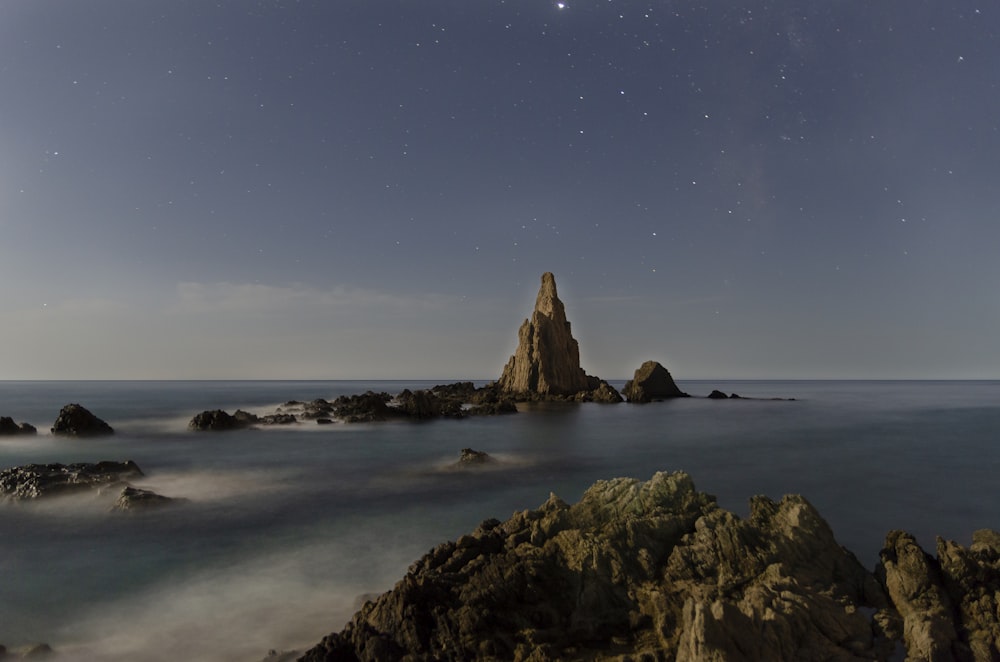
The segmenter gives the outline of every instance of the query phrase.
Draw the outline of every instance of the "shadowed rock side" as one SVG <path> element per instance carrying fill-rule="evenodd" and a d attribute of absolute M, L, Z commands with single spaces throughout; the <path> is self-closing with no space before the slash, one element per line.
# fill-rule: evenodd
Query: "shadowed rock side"
<path fill-rule="evenodd" d="M 364 605 L 341 633 L 329 635 L 300 659 L 308 661 L 465 660 L 839 660 L 888 659 L 894 647 L 881 625 L 892 621 L 885 592 L 852 554 L 837 544 L 829 527 L 805 498 L 790 495 L 778 502 L 755 496 L 746 521 L 718 507 L 713 497 L 696 491 L 689 475 L 658 473 L 651 480 L 617 479 L 595 483 L 573 507 L 553 495 L 538 510 L 516 513 L 508 521 L 487 520 L 472 534 L 438 546 L 414 564 L 393 590 Z"/>
<path fill-rule="evenodd" d="M 0 418 L 0 436 L 33 435 L 37 433 L 37 429 L 32 425 L 25 422 L 19 423 L 15 422 L 13 418 L 4 416 Z"/>
<path fill-rule="evenodd" d="M 518 346 L 505 367 L 497 385 L 501 392 L 512 395 L 519 399 L 534 399 L 555 396 L 567 396 L 582 400 L 590 399 L 605 402 L 620 402 L 621 398 L 614 389 L 596 377 L 588 376 L 580 366 L 579 347 L 571 332 L 571 326 L 566 317 L 564 306 L 557 294 L 555 279 L 551 272 L 542 274 L 541 285 L 531 317 L 523 322 L 518 333 Z M 589 398 L 578 394 L 597 391 L 601 392 Z M 613 397 L 607 394 L 608 389 L 615 392 Z"/>
<path fill-rule="evenodd" d="M 654 361 L 646 361 L 635 371 L 633 379 L 626 382 L 621 393 L 629 403 L 646 403 L 667 398 L 682 397 L 688 397 L 688 395 L 679 389 L 667 369 L 658 362 Z"/>
<path fill-rule="evenodd" d="M 115 432 L 110 425 L 79 404 L 68 404 L 61 409 L 51 429 L 52 435 L 72 436 L 81 437 L 111 435 Z"/>

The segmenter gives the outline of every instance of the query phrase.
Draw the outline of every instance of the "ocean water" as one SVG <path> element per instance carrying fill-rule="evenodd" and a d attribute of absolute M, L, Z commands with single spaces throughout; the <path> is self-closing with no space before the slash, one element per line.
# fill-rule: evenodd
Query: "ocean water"
<path fill-rule="evenodd" d="M 186 501 L 166 510 L 133 514 L 110 513 L 107 497 L 75 496 L 34 503 L 0 503 L 0 642 L 10 647 L 45 640 L 70 660 L 258 660 L 270 649 L 302 648 L 345 625 L 363 595 L 388 590 L 416 558 L 438 543 L 470 531 L 482 520 L 541 505 L 552 491 L 572 503 L 593 481 L 625 475 L 645 479 L 660 469 L 689 471 L 699 489 L 715 495 L 721 505 L 743 516 L 752 495 L 803 494 L 821 511 L 838 537 L 868 567 L 874 567 L 885 533 L 895 528 L 911 531 L 930 552 L 938 535 L 967 545 L 975 528 L 1000 528 L 1000 382 L 798 381 L 680 382 L 681 389 L 703 397 L 714 388 L 760 398 L 791 397 L 795 401 L 684 399 L 646 405 L 522 405 L 519 415 L 461 420 L 275 428 L 215 434 L 187 432 L 187 420 L 205 408 L 270 412 L 283 401 L 432 386 L 422 382 L 0 382 L 0 414 L 37 425 L 38 437 L 0 438 L 0 469 L 21 464 L 133 459 L 147 475 L 136 484 Z M 80 402 L 117 429 L 114 437 L 78 440 L 53 437 L 47 433 L 61 406 Z M 485 451 L 503 461 L 495 468 L 467 471 L 450 468 L 464 446 Z"/>

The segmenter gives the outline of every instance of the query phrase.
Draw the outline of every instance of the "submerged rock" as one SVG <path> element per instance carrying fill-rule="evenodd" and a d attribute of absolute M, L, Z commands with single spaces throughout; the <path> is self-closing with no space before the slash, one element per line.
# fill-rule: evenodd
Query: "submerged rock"
<path fill-rule="evenodd" d="M 130 486 L 126 486 L 121 492 L 112 510 L 123 511 L 129 511 L 146 510 L 158 508 L 175 503 L 176 499 L 158 494 L 150 490 L 137 488 Z"/>
<path fill-rule="evenodd" d="M 637 403 L 647 403 L 668 398 L 683 397 L 689 396 L 678 388 L 668 370 L 657 361 L 646 361 L 635 372 L 632 380 L 627 381 L 623 388 L 622 393 L 628 402 Z"/>
<path fill-rule="evenodd" d="M 471 534 L 438 546 L 416 562 L 393 590 L 366 604 L 341 632 L 330 635 L 303 656 L 302 660 L 616 660 L 620 659 L 681 660 L 771 659 L 776 660 L 885 659 L 893 644 L 881 635 L 871 614 L 886 607 L 885 593 L 852 554 L 837 544 L 828 526 L 805 499 L 791 495 L 778 502 L 756 496 L 746 521 L 718 507 L 711 496 L 696 491 L 689 475 L 658 473 L 650 480 L 617 479 L 595 483 L 573 507 L 553 495 L 538 510 L 515 513 L 508 521 L 487 520 Z"/>
<path fill-rule="evenodd" d="M 188 428 L 192 430 L 203 431 L 222 431 L 244 429 L 256 421 L 256 416 L 251 415 L 239 417 L 228 414 L 225 410 L 206 410 L 194 416 L 189 423 Z M 238 409 L 237 414 L 241 413 Z M 249 416 L 253 416 L 252 420 Z"/>
<path fill-rule="evenodd" d="M 143 473 L 135 462 L 128 460 L 123 462 L 105 461 L 96 463 L 54 464 L 32 464 L 0 470 L 0 495 L 14 501 L 45 497 L 79 491 L 83 491 L 123 483 L 130 478 L 142 477 Z"/>
<path fill-rule="evenodd" d="M 462 448 L 459 460 L 453 465 L 458 467 L 471 466 L 475 466 L 495 463 L 496 459 L 491 456 L 487 453 L 482 451 L 477 451 L 470 448 Z"/>
<path fill-rule="evenodd" d="M 114 433 L 113 428 L 107 423 L 93 414 L 84 407 L 78 404 L 67 404 L 60 411 L 51 429 L 53 435 L 84 437 L 110 435 Z"/>

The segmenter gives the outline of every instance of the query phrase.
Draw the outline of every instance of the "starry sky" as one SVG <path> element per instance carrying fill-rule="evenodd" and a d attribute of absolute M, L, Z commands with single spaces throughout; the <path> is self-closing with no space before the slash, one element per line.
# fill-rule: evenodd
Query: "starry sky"
<path fill-rule="evenodd" d="M 490 379 L 498 376 L 532 307 L 542 272 L 553 271 L 588 374 L 624 380 L 646 359 L 659 360 L 679 379 L 856 378 L 1000 378 L 1000 6 L 980 0 L 782 1 L 551 0 L 220 0 L 5 0 L 0 6 L 0 379 Z"/>

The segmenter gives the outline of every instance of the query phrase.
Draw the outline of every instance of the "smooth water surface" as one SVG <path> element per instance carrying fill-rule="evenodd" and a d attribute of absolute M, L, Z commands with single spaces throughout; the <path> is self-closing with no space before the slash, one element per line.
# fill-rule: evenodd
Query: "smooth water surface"
<path fill-rule="evenodd" d="M 44 640 L 72 659 L 131 660 L 255 660 L 272 648 L 303 647 L 344 626 L 362 594 L 387 590 L 416 558 L 438 543 L 472 530 L 481 520 L 539 506 L 552 491 L 572 503 L 593 481 L 619 476 L 647 478 L 657 470 L 685 470 L 724 507 L 745 516 L 750 496 L 802 493 L 822 512 L 841 542 L 872 568 L 887 530 L 908 529 L 932 552 L 936 534 L 967 544 L 975 528 L 1000 528 L 1000 491 L 995 476 L 1000 415 L 1000 382 L 773 382 L 679 383 L 690 394 L 702 397 L 714 388 L 758 398 L 793 397 L 795 401 L 682 399 L 646 405 L 522 405 L 519 415 L 452 421 L 319 426 L 314 424 L 227 433 L 189 433 L 186 422 L 202 409 L 246 409 L 266 414 L 288 399 L 309 400 L 372 390 L 394 392 L 433 385 L 411 382 L 0 382 L 0 414 L 37 425 L 38 437 L 0 438 L 0 468 L 29 463 L 133 459 L 146 471 L 138 485 L 188 501 L 166 510 L 132 514 L 110 513 L 108 498 L 81 496 L 24 504 L 0 503 L 0 642 L 10 646 Z M 82 440 L 54 438 L 47 431 L 62 405 L 78 401 L 117 429 L 114 437 Z M 468 471 L 451 468 L 464 446 L 486 451 L 503 461 L 496 468 Z"/>

